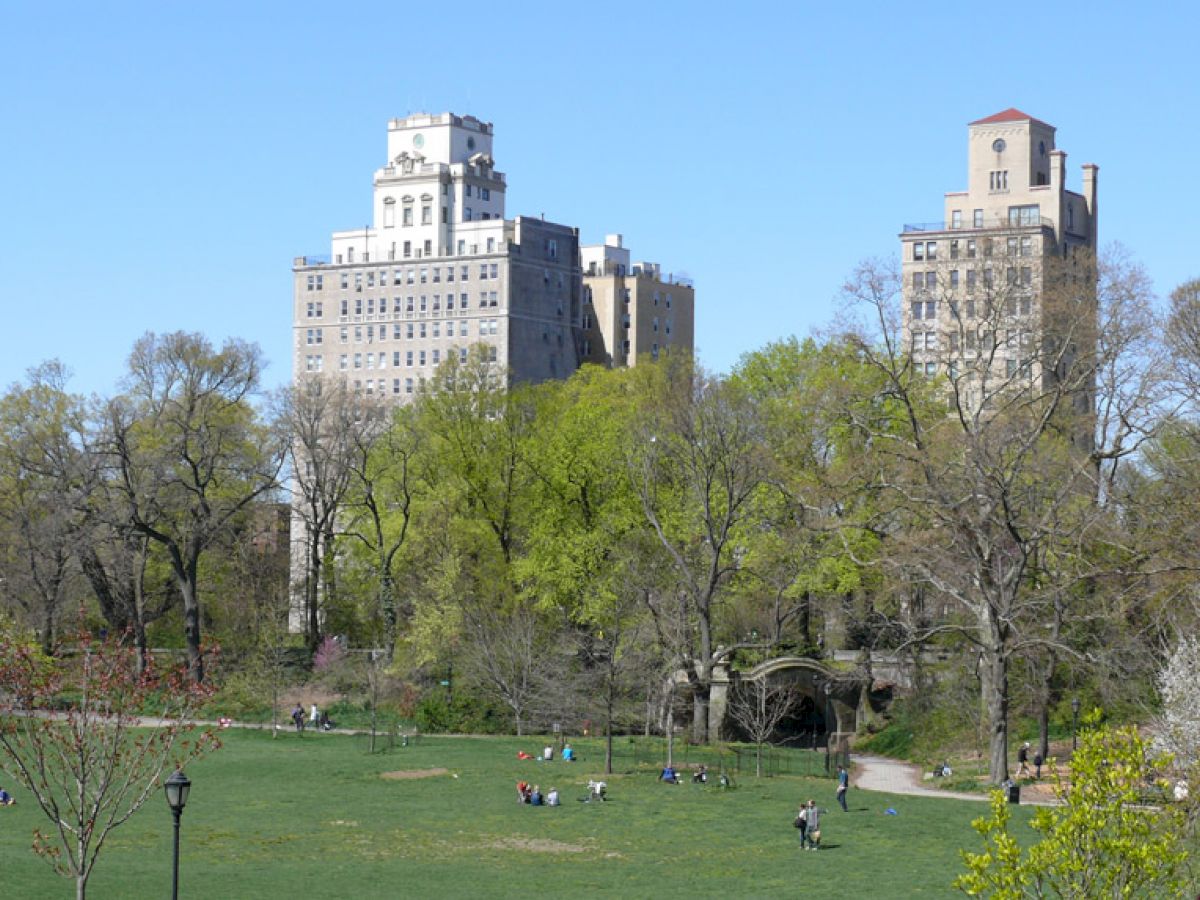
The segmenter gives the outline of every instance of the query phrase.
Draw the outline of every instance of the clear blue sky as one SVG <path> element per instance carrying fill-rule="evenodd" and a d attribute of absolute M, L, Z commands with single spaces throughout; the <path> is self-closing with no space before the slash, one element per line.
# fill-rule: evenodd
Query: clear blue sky
<path fill-rule="evenodd" d="M 958 3 L 554 3 L 475 4 L 147 3 L 9 4 L 0 37 L 5 139 L 0 145 L 0 296 L 6 353 L 0 359 L 0 386 L 41 361 L 60 357 L 74 372 L 79 391 L 112 391 L 134 339 L 145 331 L 197 330 L 218 341 L 233 334 L 259 343 L 270 361 L 269 383 L 288 379 L 292 257 L 328 251 L 329 232 L 368 222 L 372 172 L 384 161 L 386 120 L 416 111 L 469 113 L 495 124 L 497 166 L 509 176 L 508 213 L 538 215 L 580 227 L 585 243 L 621 231 L 634 254 L 697 281 L 697 351 L 712 368 L 727 369 L 744 353 L 785 334 L 805 335 L 829 322 L 843 277 L 864 257 L 895 255 L 902 223 L 940 219 L 942 192 L 965 188 L 966 122 L 1014 106 L 1057 126 L 1074 190 L 1084 161 L 1098 163 L 1102 243 L 1119 239 L 1147 266 L 1161 294 L 1200 272 L 1197 254 L 1199 76 L 1195 43 L 1199 15 L 1187 4 L 1017 4 L 990 8 Z"/>

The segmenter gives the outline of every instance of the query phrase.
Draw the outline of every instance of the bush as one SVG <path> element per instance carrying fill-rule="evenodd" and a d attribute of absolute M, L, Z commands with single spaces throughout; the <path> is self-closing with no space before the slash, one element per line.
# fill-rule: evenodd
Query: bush
<path fill-rule="evenodd" d="M 425 694 L 416 707 L 414 717 L 421 731 L 431 733 L 511 734 L 511 718 L 505 709 L 468 695 L 458 694 L 449 705 L 441 692 Z"/>

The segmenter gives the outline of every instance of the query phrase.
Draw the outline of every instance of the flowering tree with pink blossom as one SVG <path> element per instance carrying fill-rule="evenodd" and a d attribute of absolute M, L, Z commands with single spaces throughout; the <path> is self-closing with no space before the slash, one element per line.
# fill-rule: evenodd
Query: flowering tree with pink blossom
<path fill-rule="evenodd" d="M 75 653 L 61 658 L 49 657 L 27 642 L 0 635 L 0 768 L 23 787 L 52 824 L 48 830 L 35 829 L 32 850 L 50 862 L 60 874 L 74 879 L 79 900 L 85 897 L 88 882 L 109 834 L 132 817 L 158 788 L 164 773 L 220 746 L 214 732 L 188 721 L 198 706 L 211 696 L 211 688 L 189 679 L 186 665 L 157 671 L 153 664 L 140 668 L 138 650 L 113 638 L 101 640 L 82 632 Z"/>

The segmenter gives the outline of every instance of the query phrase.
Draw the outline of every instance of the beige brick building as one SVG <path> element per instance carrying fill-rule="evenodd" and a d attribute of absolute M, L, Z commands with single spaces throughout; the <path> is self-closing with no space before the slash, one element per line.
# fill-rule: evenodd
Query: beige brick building
<path fill-rule="evenodd" d="M 506 177 L 493 166 L 491 124 L 447 113 L 414 115 L 388 122 L 387 161 L 374 175 L 373 226 L 332 233 L 330 255 L 298 257 L 294 262 L 294 374 L 339 373 L 364 392 L 405 399 L 450 355 L 465 357 L 470 344 L 484 343 L 493 359 L 517 380 L 534 382 L 570 375 L 580 363 L 581 283 L 577 229 L 529 217 L 505 218 Z"/>
<path fill-rule="evenodd" d="M 658 263 L 630 262 L 630 251 L 623 246 L 622 235 L 607 235 L 603 244 L 581 247 L 581 262 L 583 270 L 583 338 L 581 350 L 584 361 L 605 365 L 634 365 L 639 358 L 657 359 L 663 354 L 680 351 L 692 354 L 694 347 L 694 289 L 690 279 L 663 274 Z"/>
<path fill-rule="evenodd" d="M 948 376 L 970 407 L 1008 383 L 1015 385 L 1037 381 L 1053 374 L 1044 370 L 1046 338 L 1053 325 L 1045 304 L 1065 263 L 1095 251 L 1097 244 L 1097 165 L 1082 166 L 1082 192 L 1067 190 L 1066 153 L 1056 148 L 1055 128 L 1016 109 L 1010 109 L 968 124 L 968 189 L 946 193 L 942 222 L 905 225 L 902 235 L 903 336 L 914 364 L 923 374 Z M 1094 286 L 1090 290 L 1094 317 Z"/>

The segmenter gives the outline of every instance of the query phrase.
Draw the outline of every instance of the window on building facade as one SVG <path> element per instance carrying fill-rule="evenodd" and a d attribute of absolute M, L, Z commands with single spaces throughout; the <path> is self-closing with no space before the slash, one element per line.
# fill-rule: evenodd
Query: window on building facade
<path fill-rule="evenodd" d="M 959 288 L 959 270 L 955 269 L 949 271 L 949 283 L 951 290 Z"/>
<path fill-rule="evenodd" d="M 973 227 L 978 228 L 982 228 L 984 223 L 983 220 L 983 209 L 975 209 L 973 212 Z"/>
<path fill-rule="evenodd" d="M 1008 209 L 1009 224 L 1018 226 L 1037 225 L 1040 223 L 1040 207 L 1037 205 L 1025 205 L 1023 206 L 1013 206 Z"/>
<path fill-rule="evenodd" d="M 951 228 L 958 229 L 962 227 L 962 210 L 953 210 L 952 213 L 951 224 Z"/>
<path fill-rule="evenodd" d="M 925 274 L 925 284 L 926 290 L 932 291 L 936 289 L 936 280 L 937 276 L 935 271 L 927 271 Z"/>
<path fill-rule="evenodd" d="M 914 261 L 924 261 L 924 242 L 918 241 L 913 243 L 912 248 L 912 257 Z"/>
<path fill-rule="evenodd" d="M 969 239 L 966 244 L 966 258 L 976 258 L 976 241 L 973 239 Z"/>
<path fill-rule="evenodd" d="M 937 242 L 931 242 L 926 242 L 926 258 L 931 261 L 937 259 Z"/>
<path fill-rule="evenodd" d="M 405 226 L 411 226 L 413 223 L 413 205 L 405 203 L 403 207 L 402 218 L 402 224 Z"/>

